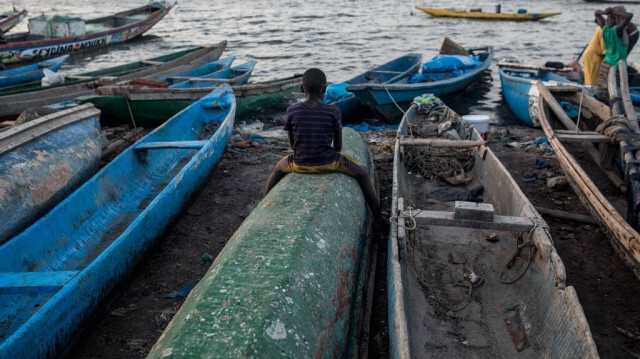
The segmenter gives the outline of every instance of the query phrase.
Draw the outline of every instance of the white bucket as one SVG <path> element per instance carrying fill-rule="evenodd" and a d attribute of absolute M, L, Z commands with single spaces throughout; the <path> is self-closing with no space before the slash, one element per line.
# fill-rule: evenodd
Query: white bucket
<path fill-rule="evenodd" d="M 490 117 L 486 115 L 466 115 L 461 118 L 468 124 L 474 126 L 486 141 L 487 137 L 487 133 L 489 130 L 489 123 Z"/>

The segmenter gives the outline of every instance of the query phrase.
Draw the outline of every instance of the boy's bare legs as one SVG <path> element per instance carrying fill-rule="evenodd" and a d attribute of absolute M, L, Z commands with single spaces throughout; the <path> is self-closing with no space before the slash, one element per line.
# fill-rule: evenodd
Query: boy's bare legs
<path fill-rule="evenodd" d="M 285 177 L 287 173 L 282 171 L 278 166 L 276 166 L 271 173 L 267 182 L 266 187 L 263 193 L 263 197 L 267 195 L 272 188 L 283 178 Z"/>
<path fill-rule="evenodd" d="M 377 192 L 376 192 L 372 182 L 367 172 L 361 166 L 361 171 L 359 171 L 354 176 L 358 183 L 363 193 L 365 200 L 369 207 L 373 215 L 374 219 L 374 224 L 381 227 L 381 229 L 389 229 L 389 221 L 382 216 L 380 203 Z"/>

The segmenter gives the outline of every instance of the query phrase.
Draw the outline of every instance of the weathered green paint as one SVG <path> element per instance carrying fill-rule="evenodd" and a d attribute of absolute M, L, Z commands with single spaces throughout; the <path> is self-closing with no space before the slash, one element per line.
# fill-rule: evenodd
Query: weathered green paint
<path fill-rule="evenodd" d="M 151 351 L 148 358 L 246 358 L 250 357 L 273 358 L 278 357 L 301 358 L 352 357 L 356 355 L 359 322 L 362 306 L 362 286 L 367 266 L 369 245 L 367 237 L 370 219 L 362 193 L 355 179 L 343 174 L 304 175 L 291 173 L 285 177 L 259 204 L 228 242 Z M 344 129 L 344 151 L 373 171 L 373 165 L 366 145 L 354 130 Z"/>
<path fill-rule="evenodd" d="M 131 113 L 137 125 L 150 128 L 159 126 L 167 120 L 193 103 L 197 100 L 131 100 L 127 106 L 127 101 L 124 96 L 93 96 L 79 103 L 92 103 L 102 111 L 102 115 L 118 122 L 127 123 L 131 122 Z M 297 88 L 290 88 L 280 92 L 267 94 L 247 96 L 236 96 L 237 108 L 236 119 L 261 113 L 284 101 L 284 100 L 292 97 L 294 92 L 300 90 Z M 132 110 L 130 115 L 129 108 Z"/>

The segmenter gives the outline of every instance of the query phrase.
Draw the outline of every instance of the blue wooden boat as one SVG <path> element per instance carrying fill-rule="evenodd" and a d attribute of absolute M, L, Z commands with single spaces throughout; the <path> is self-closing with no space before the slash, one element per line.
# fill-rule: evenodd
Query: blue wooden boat
<path fill-rule="evenodd" d="M 493 47 L 488 47 L 468 49 L 468 55 L 477 56 L 481 65 L 462 74 L 430 82 L 410 83 L 412 78 L 406 77 L 393 83 L 383 83 L 371 82 L 347 87 L 347 91 L 353 92 L 360 102 L 365 105 L 380 119 L 390 123 L 397 123 L 402 118 L 403 112 L 407 110 L 415 97 L 428 93 L 441 97 L 464 89 L 479 78 L 490 65 L 493 58 Z"/>
<path fill-rule="evenodd" d="M 563 83 L 570 84 L 569 80 L 551 71 L 531 69 L 510 68 L 500 66 L 499 72 L 502 89 L 502 94 L 509 107 L 519 121 L 528 126 L 533 127 L 540 127 L 537 111 L 537 106 L 530 106 L 530 102 L 537 101 L 538 92 L 534 82 L 542 81 L 548 84 L 559 84 Z"/>
<path fill-rule="evenodd" d="M 144 255 L 146 251 L 178 215 L 188 201 L 208 180 L 212 171 L 221 158 L 233 128 L 236 104 L 231 87 L 225 84 L 178 114 L 125 151 L 45 216 L 14 238 L 0 247 L 0 358 L 37 358 L 59 356 L 69 350 L 81 326 L 101 301 L 127 274 Z"/>
<path fill-rule="evenodd" d="M 325 95 L 325 102 L 338 106 L 340 110 L 343 123 L 355 123 L 360 122 L 363 118 L 370 117 L 371 113 L 352 93 L 345 90 L 347 86 L 361 84 L 365 84 L 374 81 L 389 84 L 397 82 L 419 71 L 422 59 L 422 55 L 417 53 L 409 53 L 374 68 L 352 78 L 342 83 L 330 84 Z"/>
<path fill-rule="evenodd" d="M 159 78 L 158 81 L 164 82 L 168 82 L 170 85 L 185 81 L 181 78 L 187 77 L 189 78 L 194 77 L 198 77 L 208 75 L 219 71 L 225 69 L 229 68 L 235 59 L 234 55 L 219 59 L 203 65 L 194 69 L 181 72 L 172 75 L 167 77 Z"/>
<path fill-rule="evenodd" d="M 64 55 L 59 57 L 51 59 L 34 64 L 20 67 L 8 70 L 0 71 L 0 87 L 5 87 L 17 85 L 30 82 L 39 81 L 45 76 L 43 71 L 45 68 L 55 72 L 65 63 L 69 56 L 70 55 Z"/>
<path fill-rule="evenodd" d="M 0 133 L 0 219 L 0 245 L 19 233 L 43 215 L 77 188 L 97 171 L 101 156 L 99 110 L 92 106 L 83 105 L 72 109 L 62 111 L 21 124 Z"/>
<path fill-rule="evenodd" d="M 248 61 L 248 62 L 228 68 L 226 68 L 210 74 L 198 77 L 189 77 L 175 76 L 171 78 L 174 81 L 182 79 L 183 81 L 170 86 L 168 87 L 176 89 L 181 88 L 185 89 L 202 88 L 207 88 L 216 86 L 222 83 L 225 83 L 233 85 L 242 85 L 247 83 L 251 75 L 256 63 L 255 61 Z"/>

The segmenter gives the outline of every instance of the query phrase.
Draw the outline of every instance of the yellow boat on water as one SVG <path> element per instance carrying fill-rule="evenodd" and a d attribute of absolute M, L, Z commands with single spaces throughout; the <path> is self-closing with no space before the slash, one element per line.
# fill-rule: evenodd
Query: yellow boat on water
<path fill-rule="evenodd" d="M 493 20 L 527 21 L 534 21 L 561 14 L 561 12 L 545 13 L 512 13 L 490 12 L 484 12 L 480 9 L 465 10 L 457 9 L 430 8 L 424 7 L 416 6 L 416 9 L 423 11 L 434 17 L 450 17 L 474 19 Z"/>

